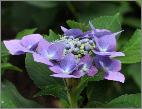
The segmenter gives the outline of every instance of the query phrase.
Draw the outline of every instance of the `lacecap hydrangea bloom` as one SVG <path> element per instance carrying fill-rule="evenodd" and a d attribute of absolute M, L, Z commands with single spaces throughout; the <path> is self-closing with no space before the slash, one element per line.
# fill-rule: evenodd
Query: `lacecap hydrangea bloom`
<path fill-rule="evenodd" d="M 124 53 L 116 51 L 116 36 L 122 32 L 122 31 L 117 32 L 113 34 L 110 30 L 104 29 L 97 29 L 89 22 L 90 26 L 90 30 L 84 32 L 80 29 L 76 28 L 70 29 L 64 28 L 66 27 L 61 26 L 61 30 L 63 31 L 63 35 L 57 40 L 52 42 L 48 42 L 48 40 L 46 40 L 39 34 L 33 34 L 25 36 L 20 40 L 15 39 L 15 40 L 4 41 L 4 43 L 6 47 L 12 55 L 18 55 L 23 54 L 28 52 L 33 54 L 33 57 L 34 61 L 46 64 L 53 73 L 51 76 L 61 78 L 80 78 L 86 75 L 87 76 L 95 76 L 100 70 L 105 72 L 104 73 L 104 79 L 118 81 L 124 83 L 125 79 L 124 75 L 120 72 L 121 68 L 121 61 L 114 59 L 114 57 L 120 56 L 124 56 Z"/>

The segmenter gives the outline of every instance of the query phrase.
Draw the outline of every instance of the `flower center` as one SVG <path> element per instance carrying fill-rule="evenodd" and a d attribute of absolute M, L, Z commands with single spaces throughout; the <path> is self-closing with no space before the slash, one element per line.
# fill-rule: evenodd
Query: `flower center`
<path fill-rule="evenodd" d="M 62 39 L 60 41 L 66 42 L 65 43 L 64 55 L 71 53 L 74 54 L 77 58 L 81 58 L 82 57 L 86 54 L 90 54 L 91 55 L 92 54 L 95 47 L 95 43 L 94 40 L 88 37 L 89 38 L 76 38 L 65 36 L 60 38 Z"/>
<path fill-rule="evenodd" d="M 87 72 L 88 70 L 88 68 L 86 64 L 84 66 L 83 64 L 82 70 L 83 72 Z"/>

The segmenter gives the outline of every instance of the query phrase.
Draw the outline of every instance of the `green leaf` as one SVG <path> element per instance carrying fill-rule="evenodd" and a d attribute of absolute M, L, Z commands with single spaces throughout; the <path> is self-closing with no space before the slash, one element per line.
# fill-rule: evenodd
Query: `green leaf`
<path fill-rule="evenodd" d="M 9 63 L 2 63 L 1 65 L 1 69 L 2 71 L 7 70 L 7 69 L 16 71 L 21 72 L 22 72 L 22 69 L 18 68 L 18 67 L 13 65 Z"/>
<path fill-rule="evenodd" d="M 86 90 L 88 92 L 86 92 L 88 100 L 88 102 L 92 102 L 93 101 L 105 103 L 107 101 L 109 101 L 115 97 L 116 97 L 117 93 L 116 89 L 114 88 L 112 83 L 114 82 L 112 81 L 100 80 L 102 81 L 99 81 L 95 82 L 97 81 L 92 81 L 88 83 Z M 103 97 L 102 95 L 103 93 Z"/>
<path fill-rule="evenodd" d="M 45 9 L 48 8 L 53 8 L 57 6 L 57 2 L 52 2 L 54 1 L 50 2 L 52 1 L 39 1 L 41 2 L 35 1 L 24 1 L 34 6 Z"/>
<path fill-rule="evenodd" d="M 127 66 L 125 69 L 126 69 L 125 72 L 125 73 L 133 78 L 135 82 L 139 87 L 140 89 L 141 87 L 141 63 L 137 63 L 128 65 Z"/>
<path fill-rule="evenodd" d="M 78 28 L 84 31 L 88 30 L 88 26 L 87 28 L 86 24 L 73 21 L 74 20 L 68 20 L 66 21 L 69 27 L 72 28 Z"/>
<path fill-rule="evenodd" d="M 106 103 L 106 107 L 107 107 L 116 108 L 114 107 L 120 108 L 121 107 L 125 108 L 128 107 L 126 108 L 131 107 L 140 108 L 141 106 L 141 94 L 139 93 L 135 94 L 128 94 L 130 95 L 127 94 L 120 96 L 114 99 L 107 104 Z"/>
<path fill-rule="evenodd" d="M 51 84 L 47 86 L 39 91 L 34 97 L 46 95 L 51 95 L 59 98 L 60 99 L 69 100 L 67 98 L 67 94 L 65 88 L 64 87 L 60 85 L 55 85 Z"/>
<path fill-rule="evenodd" d="M 86 81 L 99 81 L 104 79 L 104 73 L 105 72 L 101 71 L 99 72 L 94 76 L 92 77 L 88 77 L 88 76 L 81 78 L 84 79 Z"/>
<path fill-rule="evenodd" d="M 95 28 L 103 29 L 107 29 L 112 31 L 113 32 L 117 32 L 121 30 L 121 25 L 119 20 L 120 18 L 119 13 L 118 13 L 113 16 L 103 16 L 96 18 L 95 18 L 91 21 Z M 79 28 L 83 30 L 84 31 L 88 30 L 90 28 L 89 23 L 86 27 L 86 24 L 81 23 L 69 20 L 68 19 L 67 24 L 68 24 L 70 28 Z"/>
<path fill-rule="evenodd" d="M 97 107 L 99 108 L 102 107 L 100 108 L 104 107 L 104 104 L 100 102 L 96 101 L 90 101 L 90 103 L 89 101 L 85 107 L 88 108 L 96 108 Z"/>
<path fill-rule="evenodd" d="M 140 43 L 141 39 L 140 38 L 141 30 L 137 29 L 139 30 L 136 30 L 132 37 L 130 39 L 124 46 L 122 49 L 119 50 L 124 53 L 125 53 L 125 56 L 121 57 L 117 57 L 117 59 L 121 60 L 121 62 L 125 64 L 136 63 L 141 61 L 140 47 Z"/>
<path fill-rule="evenodd" d="M 11 82 L 6 81 L 2 83 L 1 92 L 1 107 L 4 108 L 33 108 L 35 107 L 36 108 L 41 106 L 36 102 L 31 100 L 29 100 L 20 95 L 16 88 Z"/>
<path fill-rule="evenodd" d="M 119 21 L 119 16 L 120 18 L 119 13 L 118 13 L 113 16 L 103 16 L 96 18 L 91 21 L 95 28 L 107 29 L 112 31 L 113 32 L 117 32 L 121 30 L 121 25 Z"/>
<path fill-rule="evenodd" d="M 25 62 L 26 66 L 25 64 L 28 73 L 30 77 L 33 81 L 35 84 L 36 85 L 40 88 L 43 88 L 48 85 L 52 84 L 56 85 L 60 85 L 63 86 L 64 84 L 63 80 L 59 78 L 57 78 L 50 76 L 52 73 L 48 68 L 48 66 L 44 64 L 40 63 L 34 61 L 32 55 L 30 54 L 28 54 L 27 53 Z"/>
<path fill-rule="evenodd" d="M 35 28 L 31 29 L 25 29 L 19 32 L 18 33 L 16 36 L 16 38 L 20 39 L 24 36 L 26 35 L 33 34 L 37 29 L 38 28 Z"/>
<path fill-rule="evenodd" d="M 22 69 L 18 68 L 18 67 L 13 65 L 9 63 L 8 62 L 9 57 L 9 53 L 5 46 L 3 42 L 1 42 L 1 57 L 2 61 L 1 66 L 1 74 L 5 73 L 4 72 L 4 70 L 8 69 L 13 70 L 20 72 L 22 72 Z"/>
<path fill-rule="evenodd" d="M 50 29 L 49 31 L 49 35 L 44 35 L 44 38 L 48 40 L 49 41 L 54 41 L 60 38 L 59 35 L 58 35 Z"/>
<path fill-rule="evenodd" d="M 104 73 L 100 71 L 101 72 L 97 72 L 99 73 L 94 76 L 95 77 L 90 77 L 86 76 L 82 77 L 78 85 L 75 90 L 76 90 L 77 94 L 78 92 L 77 96 L 81 95 L 80 94 L 87 85 L 89 81 L 99 81 L 105 79 L 103 78 L 104 76 L 103 77 Z"/>
<path fill-rule="evenodd" d="M 1 42 L 1 56 L 2 62 L 7 62 L 9 58 L 9 53 L 5 46 L 3 42 Z"/>
<path fill-rule="evenodd" d="M 140 28 L 141 27 L 140 23 L 141 25 L 141 20 L 137 18 L 125 18 L 123 22 L 124 26 L 125 25 L 131 26 L 136 28 Z"/>

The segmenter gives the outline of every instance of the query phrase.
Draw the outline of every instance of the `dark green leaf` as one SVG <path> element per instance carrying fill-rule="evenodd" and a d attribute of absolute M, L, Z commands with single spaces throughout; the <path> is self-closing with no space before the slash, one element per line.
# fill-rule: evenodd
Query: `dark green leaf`
<path fill-rule="evenodd" d="M 49 41 L 54 41 L 60 38 L 59 35 L 58 35 L 50 29 L 49 31 L 49 35 L 44 35 L 44 38 L 48 40 Z"/>
<path fill-rule="evenodd" d="M 40 63 L 34 61 L 32 56 L 31 54 L 27 54 L 26 56 L 25 65 L 26 63 L 26 68 L 30 77 L 39 88 L 43 88 L 48 85 L 51 84 L 58 85 L 62 85 L 64 84 L 62 79 L 58 78 L 53 78 L 55 77 L 49 76 L 53 73 L 48 69 L 48 66 L 44 64 Z"/>
<path fill-rule="evenodd" d="M 105 72 L 102 71 L 98 72 L 95 76 L 91 77 L 86 76 L 88 77 L 84 77 L 81 79 L 84 79 L 88 81 L 99 81 L 104 79 L 104 73 Z"/>
<path fill-rule="evenodd" d="M 67 23 L 70 28 L 78 28 L 84 31 L 88 29 L 89 28 L 85 25 L 87 24 L 76 22 L 71 20 L 67 20 Z"/>
<path fill-rule="evenodd" d="M 125 74 L 126 74 L 132 77 L 136 83 L 139 87 L 140 89 L 141 85 L 141 63 L 135 63 L 137 64 L 133 64 L 127 65 L 125 72 Z"/>
<path fill-rule="evenodd" d="M 34 6 L 41 8 L 51 8 L 56 7 L 57 3 L 52 1 L 53 2 L 49 1 L 39 1 L 41 2 L 35 1 L 25 1 L 28 3 Z"/>
<path fill-rule="evenodd" d="M 88 100 L 88 102 L 92 102 L 92 101 L 96 102 L 94 101 L 105 103 L 105 102 L 110 100 L 114 98 L 118 94 L 115 88 L 114 88 L 112 83 L 113 83 L 112 81 L 102 80 L 100 81 L 96 81 L 98 82 L 94 81 L 88 82 L 87 89 L 86 87 L 87 92 L 86 92 Z"/>
<path fill-rule="evenodd" d="M 126 108 L 131 107 L 140 108 L 141 106 L 141 94 L 139 93 L 137 94 L 128 94 L 130 95 L 127 94 L 120 96 L 119 97 L 114 99 L 107 104 L 106 103 L 106 107 L 107 107 L 116 108 L 114 107 L 120 108 L 121 107 L 125 108 L 128 107 Z"/>
<path fill-rule="evenodd" d="M 88 108 L 90 108 L 101 107 L 101 108 L 104 107 L 104 104 L 100 102 L 95 101 L 91 101 L 90 103 L 89 101 L 85 107 Z"/>
<path fill-rule="evenodd" d="M 90 77 L 86 76 L 82 77 L 78 85 L 75 90 L 76 90 L 76 92 L 78 93 L 78 97 L 80 94 L 87 85 L 89 81 L 98 81 L 103 80 L 104 75 L 103 77 L 104 73 L 102 72 L 98 72 L 99 73 L 94 76 L 95 77 Z"/>
<path fill-rule="evenodd" d="M 9 58 L 9 53 L 5 46 L 3 42 L 1 42 L 1 56 L 2 62 L 7 62 Z"/>
<path fill-rule="evenodd" d="M 18 68 L 18 67 L 13 65 L 9 63 L 1 63 L 1 69 L 2 71 L 7 70 L 7 69 L 16 71 L 21 72 L 22 72 L 22 69 Z"/>
<path fill-rule="evenodd" d="M 115 14 L 117 15 L 111 16 L 103 16 L 96 18 L 91 21 L 93 24 L 95 28 L 107 29 L 113 31 L 111 32 L 116 32 L 121 30 L 121 26 L 119 20 L 119 13 Z"/>
<path fill-rule="evenodd" d="M 121 60 L 121 62 L 125 64 L 136 63 L 141 61 L 140 46 L 140 41 L 141 41 L 140 37 L 141 31 L 140 30 L 136 30 L 132 37 L 130 39 L 124 46 L 122 49 L 119 50 L 121 51 L 126 54 L 124 55 L 126 56 L 121 57 L 117 57 L 117 59 Z"/>
<path fill-rule="evenodd" d="M 19 32 L 16 36 L 16 38 L 20 39 L 24 36 L 26 35 L 33 34 L 37 29 L 38 28 L 35 28 L 31 29 L 24 29 L 24 30 Z"/>
<path fill-rule="evenodd" d="M 4 108 L 35 108 L 40 107 L 40 105 L 34 101 L 30 100 L 27 99 L 20 95 L 15 86 L 11 83 L 7 81 L 6 80 L 3 84 L 2 82 L 1 97 L 1 107 Z"/>
<path fill-rule="evenodd" d="M 46 95 L 50 95 L 60 98 L 58 99 L 62 98 L 61 99 L 67 100 L 67 94 L 65 89 L 64 86 L 51 84 L 47 86 L 39 91 L 34 97 Z"/>
<path fill-rule="evenodd" d="M 125 18 L 123 22 L 123 24 L 128 25 L 133 27 L 140 28 L 141 24 L 140 26 L 141 22 L 141 20 L 136 18 Z"/>

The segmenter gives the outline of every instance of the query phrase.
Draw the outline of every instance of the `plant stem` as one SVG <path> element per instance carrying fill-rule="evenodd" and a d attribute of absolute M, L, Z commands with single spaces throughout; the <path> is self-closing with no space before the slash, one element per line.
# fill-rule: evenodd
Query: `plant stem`
<path fill-rule="evenodd" d="M 76 94 L 72 93 L 70 93 L 71 103 L 71 108 L 77 108 L 78 106 L 77 101 Z"/>
<path fill-rule="evenodd" d="M 77 102 L 76 94 L 72 92 L 74 91 L 72 90 L 70 90 L 68 86 L 68 82 L 70 81 L 66 81 L 64 78 L 64 83 L 66 87 L 67 91 L 67 94 L 70 105 L 70 108 L 77 108 L 78 107 Z"/>

